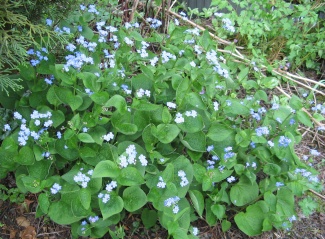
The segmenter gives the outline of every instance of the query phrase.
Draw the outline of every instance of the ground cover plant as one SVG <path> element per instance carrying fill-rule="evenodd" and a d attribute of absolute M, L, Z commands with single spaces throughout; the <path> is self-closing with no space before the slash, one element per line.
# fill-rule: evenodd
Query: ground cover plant
<path fill-rule="evenodd" d="M 236 43 L 222 45 L 205 30 L 189 27 L 187 14 L 179 12 L 181 19 L 174 19 L 167 24 L 157 17 L 148 17 L 146 12 L 137 13 L 132 22 L 124 22 L 117 1 L 101 5 L 83 4 L 65 20 L 55 25 L 53 19 L 47 19 L 46 24 L 68 40 L 65 50 L 58 53 L 44 47 L 26 49 L 30 58 L 28 63 L 19 66 L 24 89 L 6 98 L 2 97 L 1 104 L 4 109 L 2 143 L 0 149 L 0 178 L 4 178 L 10 172 L 14 173 L 18 189 L 22 193 L 34 193 L 38 195 L 37 217 L 48 215 L 51 220 L 59 224 L 70 225 L 73 237 L 84 236 L 101 239 L 106 233 L 117 239 L 121 233 L 109 226 L 118 224 L 129 213 L 141 215 L 143 225 L 148 229 L 159 223 L 174 238 L 197 238 L 199 231 L 193 224 L 199 219 L 204 220 L 211 226 L 220 223 L 223 231 L 228 231 L 232 222 L 247 235 L 254 236 L 273 229 L 290 229 L 297 216 L 294 197 L 301 196 L 308 190 L 321 191 L 322 187 L 312 163 L 314 157 L 319 157 L 320 153 L 312 148 L 306 157 L 297 157 L 294 146 L 302 140 L 299 124 L 315 129 L 321 135 L 324 131 L 325 105 L 319 102 L 308 88 L 296 95 L 278 95 L 272 94 L 283 79 L 269 67 L 246 59 L 238 61 Z M 237 27 L 227 18 L 216 18 L 221 28 L 233 35 Z M 310 198 L 301 203 L 307 215 L 312 211 Z"/>

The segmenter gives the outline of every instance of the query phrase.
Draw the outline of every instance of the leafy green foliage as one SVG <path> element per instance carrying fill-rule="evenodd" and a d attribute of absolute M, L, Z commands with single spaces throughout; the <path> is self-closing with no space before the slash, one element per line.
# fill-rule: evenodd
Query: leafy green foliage
<path fill-rule="evenodd" d="M 225 13 L 222 17 L 230 19 L 236 27 L 236 37 L 240 45 L 244 45 L 251 49 L 253 57 L 263 64 L 268 62 L 284 70 L 291 68 L 297 69 L 302 66 L 320 71 L 320 63 L 324 58 L 324 36 L 323 34 L 325 27 L 324 9 L 325 5 L 322 3 L 307 1 L 269 1 L 265 0 L 257 1 L 248 0 L 242 1 L 234 0 L 230 1 L 224 0 L 213 0 L 209 12 Z M 222 22 L 218 14 L 213 23 L 218 32 L 223 31 L 222 36 L 234 35 L 223 29 L 225 25 Z"/>
<path fill-rule="evenodd" d="M 23 193 L 31 192 L 37 194 L 39 203 L 37 215 L 48 215 L 55 223 L 71 225 L 74 238 L 81 236 L 99 238 L 108 233 L 114 238 L 122 238 L 125 232 L 117 227 L 115 231 L 109 226 L 118 224 L 129 213 L 140 214 L 145 228 L 152 228 L 157 221 L 175 238 L 196 238 L 197 233 L 190 224 L 198 218 L 204 218 L 210 226 L 220 223 L 223 231 L 229 230 L 231 223 L 228 212 L 233 209 L 235 222 L 246 235 L 254 236 L 273 228 L 284 229 L 290 228 L 295 217 L 294 196 L 301 196 L 308 188 L 321 189 L 321 184 L 317 180 L 317 171 L 299 159 L 293 148 L 301 139 L 298 123 L 314 127 L 304 109 L 310 107 L 310 102 L 297 96 L 289 100 L 286 96 L 274 96 L 270 99 L 267 93 L 276 85 L 279 79 L 275 77 L 265 79 L 258 69 L 247 67 L 246 63 L 234 63 L 232 56 L 219 51 L 218 45 L 210 37 L 208 33 L 182 26 L 169 27 L 168 37 L 151 26 L 146 34 L 141 35 L 136 25 L 121 25 L 121 19 L 112 17 L 103 9 L 96 9 L 96 5 L 82 6 L 60 25 L 61 29 L 70 28 L 71 40 L 62 56 L 48 52 L 48 61 L 21 65 L 19 78 L 24 79 L 24 95 L 19 92 L 13 95 L 14 104 L 8 104 L 1 125 L 4 130 L 0 153 L 0 177 L 5 178 L 8 172 L 14 172 L 18 189 Z M 320 111 L 324 105 L 315 107 Z"/>

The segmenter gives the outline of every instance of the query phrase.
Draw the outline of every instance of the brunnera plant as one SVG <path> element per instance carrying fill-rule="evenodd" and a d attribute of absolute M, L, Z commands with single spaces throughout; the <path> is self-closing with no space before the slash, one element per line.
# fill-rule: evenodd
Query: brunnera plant
<path fill-rule="evenodd" d="M 296 218 L 294 196 L 300 196 L 308 189 L 321 190 L 316 171 L 297 156 L 293 147 L 303 138 L 297 128 L 300 123 L 313 128 L 313 122 L 302 109 L 312 107 L 314 103 L 297 96 L 288 97 L 272 95 L 272 90 L 278 83 L 278 79 L 270 74 L 265 78 L 256 65 L 234 62 L 231 57 L 218 51 L 218 45 L 210 38 L 209 33 L 179 25 L 178 21 L 169 23 L 168 34 L 162 34 L 157 31 L 161 24 L 161 20 L 149 18 L 143 23 L 122 23 L 94 5 L 82 6 L 60 25 L 55 27 L 56 31 L 70 39 L 63 56 L 56 55 L 49 49 L 29 49 L 30 64 L 20 65 L 20 77 L 25 80 L 24 90 L 17 96 L 14 105 L 3 100 L 2 105 L 12 109 L 12 117 L 3 126 L 6 135 L 0 148 L 1 178 L 14 171 L 17 185 L 22 193 L 38 193 L 37 216 L 48 215 L 55 223 L 71 225 L 74 237 L 83 236 L 99 238 L 111 231 L 109 226 L 117 224 L 129 213 L 140 214 L 145 227 L 150 228 L 159 222 L 173 238 L 197 238 L 198 231 L 193 222 L 202 218 L 211 226 L 220 222 L 224 231 L 228 230 L 233 222 L 246 234 L 252 236 L 273 229 L 289 229 Z M 325 105 L 316 105 L 314 114 L 324 115 Z M 316 157 L 318 152 L 314 149 L 310 158 Z M 140 29 L 144 29 L 147 34 L 140 34 Z M 230 52 L 235 46 L 227 46 Z"/>

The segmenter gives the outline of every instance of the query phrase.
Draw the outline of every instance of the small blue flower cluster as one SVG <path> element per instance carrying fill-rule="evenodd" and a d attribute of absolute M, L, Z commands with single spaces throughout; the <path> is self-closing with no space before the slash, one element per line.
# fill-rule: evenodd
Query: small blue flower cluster
<path fill-rule="evenodd" d="M 87 188 L 89 182 L 90 182 L 92 174 L 93 174 L 93 170 L 90 170 L 85 173 L 81 172 L 83 171 L 83 168 L 81 168 L 79 172 L 75 175 L 73 179 L 77 184 L 81 185 L 82 188 Z"/>
<path fill-rule="evenodd" d="M 280 136 L 278 144 L 279 142 L 279 147 L 288 147 L 291 142 L 291 139 L 288 138 L 284 136 Z"/>
<path fill-rule="evenodd" d="M 62 188 L 58 183 L 54 183 L 52 187 L 50 188 L 51 194 L 57 194 Z"/>
<path fill-rule="evenodd" d="M 146 20 L 149 24 L 150 22 L 150 27 L 155 29 L 159 28 L 162 24 L 163 23 L 159 20 L 154 18 L 147 18 Z"/>
<path fill-rule="evenodd" d="M 33 49 L 29 49 L 27 52 L 28 55 L 36 57 L 35 58 L 30 60 L 31 65 L 33 66 L 37 66 L 42 61 L 48 61 L 48 51 L 47 49 L 43 47 L 42 49 L 41 47 L 41 51 L 36 50 L 36 51 Z"/>
<path fill-rule="evenodd" d="M 221 56 L 218 58 L 216 51 L 212 50 L 206 53 L 206 59 L 209 64 L 213 66 L 214 71 L 218 73 L 221 77 L 222 76 L 226 78 L 229 78 L 229 74 L 228 70 L 227 70 L 223 68 L 222 67 L 219 62 L 219 59 L 223 61 L 225 59 Z"/>
<path fill-rule="evenodd" d="M 224 159 L 226 160 L 235 156 L 235 154 L 236 153 L 232 152 L 232 147 L 226 147 L 224 150 L 225 154 L 224 155 Z"/>
<path fill-rule="evenodd" d="M 255 130 L 257 136 L 261 136 L 265 135 L 265 136 L 269 135 L 269 131 L 268 127 L 267 127 L 263 126 L 265 127 L 260 127 L 256 129 Z"/>
<path fill-rule="evenodd" d="M 157 183 L 157 187 L 160 188 L 165 188 L 166 186 L 166 184 L 163 179 L 162 176 L 159 176 L 159 180 L 158 178 L 159 182 Z"/>
<path fill-rule="evenodd" d="M 54 79 L 55 79 L 53 75 L 52 74 L 49 78 L 45 78 L 44 80 L 46 84 L 51 85 L 53 84 Z"/>
<path fill-rule="evenodd" d="M 178 176 L 179 176 L 181 180 L 180 185 L 182 187 L 184 187 L 189 184 L 189 182 L 186 176 L 186 174 L 183 170 L 179 170 L 178 172 Z"/>
<path fill-rule="evenodd" d="M 266 113 L 266 109 L 263 107 L 262 107 L 258 109 L 256 113 L 254 110 L 255 109 L 250 109 L 250 113 L 253 118 L 258 121 L 260 121 L 262 117 L 262 115 Z"/>
<path fill-rule="evenodd" d="M 222 21 L 223 25 L 221 26 L 228 31 L 232 33 L 236 32 L 235 31 L 235 28 L 232 23 L 230 19 L 226 18 L 223 18 Z"/>
<path fill-rule="evenodd" d="M 176 214 L 179 212 L 179 208 L 178 204 L 177 204 L 180 199 L 178 196 L 174 196 L 176 197 L 171 197 L 165 200 L 164 202 L 164 206 L 167 207 L 173 207 L 173 213 Z"/>
<path fill-rule="evenodd" d="M 98 198 L 102 199 L 102 201 L 104 204 L 108 202 L 110 199 L 110 194 L 113 190 L 114 189 L 117 187 L 117 182 L 115 181 L 111 181 L 108 185 L 107 183 L 105 190 L 106 188 L 107 193 L 100 193 L 98 194 Z"/>
<path fill-rule="evenodd" d="M 52 126 L 53 122 L 50 118 L 51 118 L 52 114 L 51 112 L 43 113 L 39 113 L 38 111 L 34 110 L 32 114 L 30 115 L 31 121 L 29 126 L 36 129 L 42 127 L 42 128 L 38 130 L 38 132 L 27 127 L 27 121 L 22 116 L 19 112 L 14 112 L 14 119 L 20 120 L 21 121 L 20 130 L 18 134 L 18 139 L 19 145 L 23 146 L 27 144 L 28 139 L 31 137 L 35 140 L 38 140 L 43 132 L 48 129 L 48 127 Z M 8 126 L 5 128 L 8 129 Z"/>
<path fill-rule="evenodd" d="M 130 164 L 131 164 L 135 165 L 137 160 L 136 159 L 137 155 L 137 151 L 136 150 L 135 145 L 129 145 L 126 149 L 125 153 L 119 156 L 119 159 L 120 163 L 119 163 L 121 168 L 125 168 L 126 167 Z M 142 166 L 147 166 L 148 162 L 146 158 L 143 154 L 140 154 L 138 158 Z"/>
<path fill-rule="evenodd" d="M 325 105 L 323 104 L 324 105 L 318 104 L 310 109 L 312 109 L 312 110 L 316 112 L 320 112 L 320 113 L 325 115 Z"/>
<path fill-rule="evenodd" d="M 317 176 L 315 175 L 311 175 L 313 174 L 305 169 L 301 169 L 297 168 L 296 170 L 295 168 L 295 174 L 299 174 L 304 177 L 310 182 L 312 183 L 316 183 L 320 181 L 319 180 Z"/>

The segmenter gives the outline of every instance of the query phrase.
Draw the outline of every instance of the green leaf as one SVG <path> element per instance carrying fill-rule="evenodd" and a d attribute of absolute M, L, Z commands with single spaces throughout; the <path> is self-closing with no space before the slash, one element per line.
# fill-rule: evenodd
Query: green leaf
<path fill-rule="evenodd" d="M 205 134 L 201 131 L 194 133 L 187 133 L 186 136 L 180 141 L 182 142 L 184 146 L 193 151 L 198 152 L 206 152 L 206 141 Z"/>
<path fill-rule="evenodd" d="M 103 203 L 101 198 L 97 199 L 99 200 L 99 207 L 104 220 L 105 220 L 110 217 L 121 212 L 123 210 L 124 204 L 123 200 L 119 195 L 118 197 L 115 193 L 111 192 L 109 201 L 107 203 Z M 102 192 L 105 193 L 106 193 L 106 191 Z"/>
<path fill-rule="evenodd" d="M 93 30 L 86 25 L 82 25 L 82 28 L 81 35 L 85 37 L 86 39 L 91 40 L 93 38 L 94 34 Z"/>
<path fill-rule="evenodd" d="M 221 171 L 218 169 L 213 169 L 207 173 L 211 179 L 213 183 L 214 182 L 216 183 L 220 182 L 225 179 L 229 177 L 233 172 L 233 170 L 225 170 Z"/>
<path fill-rule="evenodd" d="M 221 219 L 225 216 L 226 208 L 224 205 L 216 204 L 214 205 L 213 206 L 212 204 L 211 209 L 214 214 L 215 215 L 216 215 L 219 220 L 223 220 Z"/>
<path fill-rule="evenodd" d="M 35 156 L 33 151 L 30 147 L 26 146 L 23 146 L 19 151 L 18 155 L 14 157 L 14 161 L 22 165 L 33 165 L 35 161 Z"/>
<path fill-rule="evenodd" d="M 78 138 L 81 142 L 86 143 L 93 143 L 95 142 L 93 138 L 87 133 L 79 133 L 78 136 Z"/>
<path fill-rule="evenodd" d="M 129 123 L 124 123 L 118 122 L 114 124 L 114 125 L 118 131 L 122 133 L 123 134 L 127 135 L 131 135 L 135 134 L 138 130 L 138 128 L 135 124 Z"/>
<path fill-rule="evenodd" d="M 57 97 L 55 93 L 55 88 L 58 86 L 51 86 L 48 91 L 46 95 L 46 98 L 49 103 L 55 106 L 58 106 L 61 102 L 58 97 Z"/>
<path fill-rule="evenodd" d="M 142 189 L 137 186 L 127 187 L 123 192 L 123 195 L 124 207 L 127 211 L 132 212 L 133 212 L 143 207 L 147 202 L 147 197 L 145 193 Z"/>
<path fill-rule="evenodd" d="M 289 105 L 295 110 L 300 110 L 303 106 L 301 99 L 297 96 L 295 95 L 291 95 L 290 102 L 289 100 Z"/>
<path fill-rule="evenodd" d="M 227 220 L 222 220 L 221 227 L 222 225 L 222 231 L 225 232 L 229 230 L 231 226 L 231 222 L 230 222 Z"/>
<path fill-rule="evenodd" d="M 244 232 L 246 234 L 250 236 L 253 236 L 258 235 L 263 232 L 262 231 L 263 227 L 263 222 L 266 216 L 265 206 L 265 202 L 261 201 L 247 207 L 246 209 L 246 213 L 242 212 L 238 213 L 234 218 L 235 221 L 240 230 Z"/>
<path fill-rule="evenodd" d="M 263 170 L 263 172 L 269 175 L 275 176 L 280 174 L 279 173 L 281 172 L 281 167 L 277 165 L 272 163 L 267 163 L 269 164 L 264 165 Z"/>
<path fill-rule="evenodd" d="M 218 122 L 214 122 L 210 127 L 208 131 L 207 136 L 208 137 L 214 141 L 219 142 L 223 141 L 229 137 L 232 136 L 234 136 L 234 130 L 231 128 Z"/>
<path fill-rule="evenodd" d="M 231 104 L 230 106 L 226 106 L 224 109 L 224 113 L 228 116 L 233 117 L 240 115 L 246 116 L 250 114 L 250 112 L 249 108 L 242 104 L 241 104 L 239 100 L 230 100 Z"/>
<path fill-rule="evenodd" d="M 141 214 L 141 219 L 145 227 L 148 229 L 156 225 L 156 224 L 158 217 L 157 212 L 154 210 L 149 210 L 148 208 L 144 208 L 144 209 Z"/>
<path fill-rule="evenodd" d="M 313 128 L 313 124 L 311 120 L 310 119 L 309 115 L 305 112 L 301 110 L 297 111 L 297 117 L 298 121 L 302 123 L 303 124 L 308 127 Z"/>
<path fill-rule="evenodd" d="M 60 139 L 55 142 L 55 149 L 58 153 L 60 155 L 64 158 L 69 160 L 73 160 L 79 157 L 79 153 L 77 149 L 68 147 L 68 148 L 65 147 L 67 143 L 66 140 L 62 139 Z"/>
<path fill-rule="evenodd" d="M 65 120 L 65 116 L 63 112 L 59 110 L 55 111 L 52 111 L 52 116 L 51 118 L 53 122 L 53 127 L 55 127 L 55 128 L 62 124 Z"/>
<path fill-rule="evenodd" d="M 73 111 L 77 109 L 82 105 L 83 101 L 82 97 L 78 95 L 75 96 L 70 89 L 61 87 L 54 87 L 54 91 L 56 96 L 62 103 L 67 104 L 70 106 Z"/>
<path fill-rule="evenodd" d="M 28 64 L 21 64 L 18 66 L 20 73 L 20 77 L 27 81 L 32 81 L 36 79 L 36 74 L 35 69 L 32 65 Z"/>
<path fill-rule="evenodd" d="M 53 202 L 50 206 L 48 214 L 50 216 L 51 220 L 59 224 L 63 225 L 67 225 L 77 222 L 86 216 L 86 215 L 78 215 L 73 214 L 71 207 L 72 207 L 71 204 L 69 204 L 65 202 L 60 201 L 58 202 Z M 62 212 L 65 212 L 63 216 L 62 213 Z"/>
<path fill-rule="evenodd" d="M 65 72 L 64 69 L 64 64 L 55 64 L 55 72 L 54 74 L 56 79 L 61 80 L 66 84 L 69 85 L 73 85 L 76 81 L 76 77 L 73 72 L 74 72 L 72 68 L 69 72 Z"/>
<path fill-rule="evenodd" d="M 269 206 L 269 210 L 272 212 L 275 212 L 276 210 L 276 204 L 277 200 L 275 195 L 272 192 L 268 191 L 264 193 L 264 200 L 267 204 Z"/>
<path fill-rule="evenodd" d="M 204 103 L 201 96 L 198 93 L 192 92 L 188 94 L 187 94 L 185 98 L 185 99 L 188 103 L 189 104 L 193 106 L 202 110 L 206 110 L 207 106 Z"/>
<path fill-rule="evenodd" d="M 290 189 L 289 189 L 285 187 L 281 187 L 277 192 L 277 198 L 276 211 L 278 215 L 287 217 L 288 218 L 294 215 L 294 196 Z"/>
<path fill-rule="evenodd" d="M 45 193 L 41 193 L 40 195 L 39 193 L 38 200 L 38 204 L 41 209 L 44 213 L 48 213 L 49 205 L 50 207 L 50 202 L 48 197 Z"/>
<path fill-rule="evenodd" d="M 138 169 L 128 166 L 130 167 L 124 168 L 122 169 L 120 174 L 117 178 L 118 185 L 119 184 L 125 186 L 135 186 L 140 185 L 144 183 L 144 180 Z"/>
<path fill-rule="evenodd" d="M 183 123 L 177 124 L 178 127 L 185 132 L 192 133 L 198 132 L 202 130 L 204 127 L 204 125 L 203 120 L 201 115 L 198 115 L 198 116 L 194 118 L 195 117 L 186 117 L 185 115 L 185 120 Z"/>
<path fill-rule="evenodd" d="M 80 201 L 82 205 L 86 210 L 90 208 L 91 198 L 91 193 L 88 188 L 83 188 L 79 190 L 78 195 Z"/>
<path fill-rule="evenodd" d="M 265 88 L 271 89 L 275 88 L 277 85 L 278 87 L 279 81 L 277 78 L 273 77 L 264 77 L 263 79 L 262 77 L 261 83 L 262 87 L 267 87 Z"/>
<path fill-rule="evenodd" d="M 127 104 L 124 97 L 123 97 L 119 95 L 113 95 L 104 105 L 105 107 L 109 107 L 114 106 L 118 112 L 120 112 L 122 114 L 126 112 L 127 112 Z"/>
<path fill-rule="evenodd" d="M 232 203 L 237 206 L 242 206 L 247 204 L 251 202 L 257 198 L 258 196 L 259 190 L 258 186 L 256 182 L 251 183 L 249 179 L 246 176 L 242 175 L 238 183 L 231 187 L 230 194 L 230 198 Z"/>
<path fill-rule="evenodd" d="M 216 217 L 212 211 L 211 208 L 213 204 L 212 200 L 209 198 L 207 198 L 205 202 L 206 202 L 205 207 L 206 216 L 205 216 L 207 223 L 211 226 L 215 225 L 216 221 L 217 223 L 217 219 Z"/>
<path fill-rule="evenodd" d="M 201 192 L 196 190 L 190 190 L 189 193 L 191 200 L 196 211 L 201 218 L 203 213 L 204 207 L 204 200 L 203 196 Z"/>
<path fill-rule="evenodd" d="M 117 165 L 113 161 L 107 160 L 103 161 L 102 161 L 97 164 L 93 172 L 92 178 L 99 178 L 106 177 L 115 178 L 119 176 L 120 170 Z"/>
<path fill-rule="evenodd" d="M 261 90 L 259 90 L 255 93 L 254 98 L 259 101 L 262 100 L 266 102 L 267 104 L 268 100 L 268 97 L 265 91 Z"/>
<path fill-rule="evenodd" d="M 103 105 L 109 100 L 109 94 L 106 92 L 97 92 L 93 93 L 90 97 L 96 104 Z"/>
<path fill-rule="evenodd" d="M 171 122 L 172 118 L 172 117 L 167 107 L 164 107 L 163 111 L 162 112 L 162 120 L 164 124 L 167 124 Z"/>
<path fill-rule="evenodd" d="M 238 81 L 241 82 L 247 79 L 249 71 L 249 67 L 246 67 L 242 69 L 241 70 L 240 72 L 237 76 Z"/>
<path fill-rule="evenodd" d="M 243 130 L 239 132 L 238 132 L 235 137 L 236 144 L 240 146 L 241 147 L 248 147 L 249 143 L 250 145 L 251 139 L 250 130 Z"/>
<path fill-rule="evenodd" d="M 172 142 L 178 135 L 180 131 L 180 130 L 176 125 L 172 124 L 160 124 L 156 127 L 158 128 L 152 128 L 151 132 L 159 141 L 165 144 Z"/>

